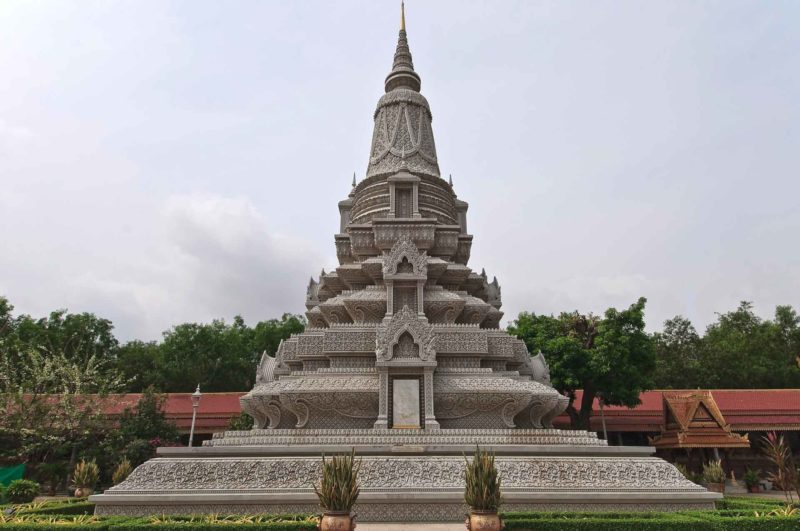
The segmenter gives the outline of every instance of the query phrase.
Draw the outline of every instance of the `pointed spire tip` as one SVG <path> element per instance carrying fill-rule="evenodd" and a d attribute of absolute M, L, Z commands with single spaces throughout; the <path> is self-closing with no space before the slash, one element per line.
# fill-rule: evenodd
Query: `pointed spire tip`
<path fill-rule="evenodd" d="M 405 31 L 406 27 L 405 22 L 404 3 L 405 2 L 401 0 L 401 16 L 400 29 L 401 31 Z"/>

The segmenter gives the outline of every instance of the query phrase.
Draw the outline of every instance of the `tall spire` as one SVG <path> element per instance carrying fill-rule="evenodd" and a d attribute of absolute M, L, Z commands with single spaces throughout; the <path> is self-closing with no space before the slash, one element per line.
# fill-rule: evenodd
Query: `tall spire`
<path fill-rule="evenodd" d="M 385 90 L 388 92 L 396 88 L 407 88 L 418 92 L 420 90 L 421 82 L 419 75 L 414 71 L 412 56 L 408 45 L 405 21 L 404 2 L 401 2 L 401 17 L 399 35 L 392 70 L 386 78 L 385 83 Z"/>

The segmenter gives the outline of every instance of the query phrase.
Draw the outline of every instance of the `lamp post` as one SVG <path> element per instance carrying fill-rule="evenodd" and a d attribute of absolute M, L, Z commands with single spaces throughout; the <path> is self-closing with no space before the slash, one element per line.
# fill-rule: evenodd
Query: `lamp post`
<path fill-rule="evenodd" d="M 193 409 L 192 421 L 190 431 L 190 435 L 188 445 L 190 447 L 192 446 L 197 412 L 201 398 L 200 385 L 198 384 L 195 392 L 191 396 L 192 405 Z"/>
<path fill-rule="evenodd" d="M 601 415 L 602 425 L 604 436 L 604 440 L 608 441 L 608 434 L 606 425 L 606 421 L 605 419 L 603 405 L 604 407 L 602 395 L 601 397 L 598 397 L 598 401 L 600 413 Z"/>

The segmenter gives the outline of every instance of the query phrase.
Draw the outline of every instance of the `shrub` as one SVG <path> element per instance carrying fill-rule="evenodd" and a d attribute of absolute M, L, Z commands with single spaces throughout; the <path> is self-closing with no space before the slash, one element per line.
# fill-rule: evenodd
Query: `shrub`
<path fill-rule="evenodd" d="M 748 468 L 743 476 L 743 480 L 746 486 L 749 488 L 757 487 L 760 482 L 760 478 L 759 471 Z"/>
<path fill-rule="evenodd" d="M 47 515 L 90 515 L 94 514 L 94 510 L 95 504 L 82 500 L 77 501 L 49 502 L 37 507 L 25 508 L 18 509 L 18 514 Z"/>
<path fill-rule="evenodd" d="M 28 503 L 34 500 L 40 493 L 40 485 L 34 481 L 19 479 L 11 482 L 6 491 L 6 495 L 11 502 L 16 503 Z"/>
<path fill-rule="evenodd" d="M 723 469 L 721 460 L 707 462 L 703 467 L 702 478 L 708 483 L 725 483 L 726 477 Z"/>
<path fill-rule="evenodd" d="M 468 506 L 474 510 L 489 511 L 497 511 L 502 503 L 501 494 L 501 482 L 496 468 L 494 455 L 477 447 L 471 463 L 465 458 L 466 463 L 465 478 L 465 492 L 464 497 Z"/>
<path fill-rule="evenodd" d="M 112 481 L 115 486 L 125 480 L 132 472 L 132 465 L 129 459 L 125 456 L 120 462 L 115 469 L 112 475 Z"/>
<path fill-rule="evenodd" d="M 87 461 L 82 459 L 75 467 L 72 479 L 72 487 L 76 489 L 84 489 L 93 490 L 97 483 L 99 478 L 99 468 L 94 460 Z"/>
<path fill-rule="evenodd" d="M 330 460 L 326 460 L 323 453 L 322 475 L 319 489 L 316 484 L 313 487 L 323 509 L 329 511 L 351 511 L 359 495 L 359 490 L 357 477 L 360 466 L 360 462 L 356 464 L 354 458 L 354 449 L 349 455 L 333 456 Z"/>

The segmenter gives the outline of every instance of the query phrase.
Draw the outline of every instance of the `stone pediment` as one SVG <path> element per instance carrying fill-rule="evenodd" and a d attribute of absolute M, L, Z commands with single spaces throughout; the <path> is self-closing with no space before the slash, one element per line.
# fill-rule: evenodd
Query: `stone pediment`
<path fill-rule="evenodd" d="M 390 362 L 394 355 L 394 348 L 401 339 L 402 334 L 409 333 L 418 347 L 419 362 L 434 362 L 436 354 L 434 343 L 434 337 L 430 326 L 425 319 L 419 316 L 406 305 L 401 310 L 393 315 L 389 321 L 378 328 L 376 342 L 376 359 L 380 362 Z"/>
<path fill-rule="evenodd" d="M 420 252 L 416 245 L 407 236 L 400 239 L 394 244 L 389 252 L 384 255 L 383 260 L 383 273 L 384 277 L 401 274 L 405 274 L 420 278 L 427 278 L 427 262 L 428 258 L 426 252 Z"/>

